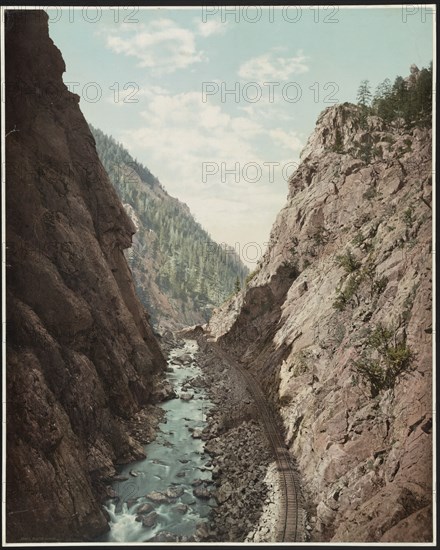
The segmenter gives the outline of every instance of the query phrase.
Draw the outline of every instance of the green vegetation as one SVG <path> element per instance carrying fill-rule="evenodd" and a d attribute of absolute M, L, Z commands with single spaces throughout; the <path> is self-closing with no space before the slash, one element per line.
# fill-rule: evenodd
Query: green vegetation
<path fill-rule="evenodd" d="M 310 260 L 307 258 L 306 257 L 303 261 L 303 265 L 302 267 L 303 271 L 308 268 L 311 264 Z"/>
<path fill-rule="evenodd" d="M 389 281 L 388 282 L 388 277 L 384 276 L 383 277 L 373 280 L 372 285 L 372 293 L 378 294 L 379 295 L 383 293 L 387 286 Z"/>
<path fill-rule="evenodd" d="M 282 264 L 282 268 L 284 268 L 288 273 L 288 277 L 292 279 L 296 279 L 300 274 L 300 270 L 296 261 L 297 260 L 291 259 L 293 260 L 285 260 Z"/>
<path fill-rule="evenodd" d="M 343 148 L 343 144 L 342 135 L 339 129 L 339 127 L 336 131 L 335 138 L 335 142 L 332 148 L 332 151 L 336 153 L 341 154 L 344 152 Z"/>
<path fill-rule="evenodd" d="M 309 371 L 309 362 L 310 360 L 308 352 L 304 349 L 302 349 L 294 356 L 294 360 L 292 364 L 289 369 L 292 373 L 292 376 L 297 377 L 302 375 Z"/>
<path fill-rule="evenodd" d="M 296 247 L 298 247 L 299 243 L 299 239 L 297 237 L 293 237 L 291 243 L 292 241 L 292 246 L 294 247 L 290 249 L 290 251 L 292 254 L 296 253 Z"/>
<path fill-rule="evenodd" d="M 410 76 L 407 80 L 398 75 L 393 84 L 388 78 L 378 85 L 372 97 L 369 81 L 363 80 L 360 84 L 357 97 L 358 103 L 362 108 L 362 116 L 370 114 L 376 115 L 389 122 L 399 119 L 403 119 L 405 126 L 409 128 L 416 126 L 430 127 L 432 122 L 432 62 L 428 68 L 422 68 L 419 72 L 416 68 L 412 68 Z M 407 150 L 411 150 L 411 144 L 407 144 Z"/>
<path fill-rule="evenodd" d="M 361 247 L 368 252 L 374 248 L 373 242 L 367 242 L 368 239 L 375 237 L 376 232 L 376 228 L 373 227 L 369 230 L 367 235 L 363 235 L 363 233 L 359 230 L 351 241 L 353 245 L 357 247 Z"/>
<path fill-rule="evenodd" d="M 316 229 L 312 236 L 313 241 L 316 246 L 321 246 L 327 244 L 329 239 L 328 231 L 327 230 L 324 226 L 320 225 Z"/>
<path fill-rule="evenodd" d="M 241 285 L 239 277 L 236 278 L 234 289 L 236 294 L 237 293 L 240 292 L 241 288 Z"/>
<path fill-rule="evenodd" d="M 411 139 L 408 138 L 404 140 L 404 143 L 407 149 L 407 152 L 411 152 L 412 148 L 412 143 Z"/>
<path fill-rule="evenodd" d="M 343 323 L 338 322 L 331 326 L 328 334 L 328 343 L 334 346 L 339 347 L 344 339 L 346 332 L 346 328 Z"/>
<path fill-rule="evenodd" d="M 358 270 L 361 266 L 361 262 L 357 260 L 349 248 L 345 253 L 346 254 L 336 256 L 336 262 L 339 266 L 344 268 L 347 273 L 352 273 Z"/>
<path fill-rule="evenodd" d="M 357 142 L 353 143 L 357 146 L 357 149 L 355 149 L 355 156 L 361 160 L 367 163 L 370 163 L 372 159 L 373 155 L 373 145 L 369 142 L 360 144 Z"/>
<path fill-rule="evenodd" d="M 375 187 L 373 186 L 369 186 L 367 190 L 363 193 L 363 198 L 369 200 L 371 200 L 377 196 L 377 191 Z"/>
<path fill-rule="evenodd" d="M 359 305 L 359 298 L 357 292 L 362 282 L 363 278 L 362 274 L 351 274 L 348 278 L 345 285 L 343 289 L 337 289 L 337 296 L 333 303 L 333 307 L 339 311 L 343 311 L 350 304 L 355 297 L 356 299 L 356 304 L 354 305 Z"/>
<path fill-rule="evenodd" d="M 344 267 L 345 271 L 349 275 L 343 283 L 336 290 L 337 294 L 332 306 L 339 311 L 344 311 L 348 305 L 356 306 L 360 306 L 360 295 L 359 291 L 362 284 L 366 282 L 370 283 L 370 288 L 371 296 L 379 295 L 384 291 L 388 284 L 388 278 L 385 276 L 377 278 L 375 273 L 376 269 L 373 256 L 369 255 L 363 266 L 353 255 L 349 249 L 345 254 L 336 258 L 338 265 Z M 363 235 L 359 232 L 353 240 L 357 242 L 363 242 Z"/>
<path fill-rule="evenodd" d="M 296 237 L 292 239 L 292 246 L 289 250 L 289 259 L 284 260 L 282 264 L 282 268 L 289 272 L 288 273 L 289 278 L 295 279 L 300 275 L 300 270 L 298 265 L 297 252 L 296 248 L 299 243 L 298 239 Z"/>
<path fill-rule="evenodd" d="M 146 290 L 148 279 L 155 275 L 156 282 L 161 291 L 171 298 L 181 301 L 183 308 L 200 312 L 207 320 L 213 307 L 220 305 L 241 283 L 248 273 L 248 269 L 242 264 L 234 249 L 214 243 L 209 235 L 195 220 L 186 206 L 166 193 L 156 177 L 144 166 L 132 158 L 126 150 L 110 136 L 90 126 L 95 139 L 98 154 L 122 202 L 131 206 L 138 220 L 138 230 L 135 237 L 139 244 L 129 251 L 129 264 L 133 271 L 139 297 L 152 315 L 153 323 L 157 318 L 157 314 Z M 146 259 L 153 265 L 153 269 L 146 265 Z"/>
<path fill-rule="evenodd" d="M 397 379 L 401 374 L 409 369 L 415 357 L 411 349 L 407 346 L 405 341 L 396 342 L 396 331 L 379 324 L 372 332 L 369 337 L 367 343 L 367 349 L 361 357 L 353 363 L 354 370 L 366 381 L 370 384 L 371 395 L 374 399 L 382 390 L 393 388 Z"/>
<path fill-rule="evenodd" d="M 358 89 L 357 96 L 358 104 L 365 108 L 370 104 L 372 96 L 371 92 L 371 88 L 368 80 L 362 80 Z"/>
<path fill-rule="evenodd" d="M 415 220 L 413 214 L 414 214 L 414 210 L 411 206 L 404 211 L 403 216 L 403 220 L 405 224 L 410 229 L 413 225 Z"/>

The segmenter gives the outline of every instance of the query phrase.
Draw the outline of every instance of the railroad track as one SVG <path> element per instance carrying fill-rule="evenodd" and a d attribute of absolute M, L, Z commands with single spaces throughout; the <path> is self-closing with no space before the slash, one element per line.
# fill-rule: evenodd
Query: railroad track
<path fill-rule="evenodd" d="M 279 523 L 275 542 L 303 542 L 304 538 L 302 515 L 302 508 L 300 504 L 299 480 L 292 464 L 290 455 L 276 422 L 273 414 L 269 407 L 260 387 L 250 373 L 244 369 L 232 358 L 214 342 L 210 340 L 213 349 L 219 357 L 232 366 L 240 373 L 259 411 L 263 425 L 272 448 L 277 467 L 280 483 L 283 493 L 281 500 L 281 508 L 279 516 Z"/>

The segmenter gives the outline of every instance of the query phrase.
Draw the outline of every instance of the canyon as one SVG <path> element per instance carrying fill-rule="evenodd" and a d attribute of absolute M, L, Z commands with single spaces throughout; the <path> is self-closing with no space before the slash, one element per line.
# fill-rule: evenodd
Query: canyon
<path fill-rule="evenodd" d="M 203 315 L 178 309 L 178 323 L 173 323 L 173 301 L 157 292 L 154 309 L 165 303 L 165 330 L 158 331 L 135 288 L 147 294 L 154 285 L 144 268 L 131 269 L 126 257 L 133 243 L 140 250 L 133 207 L 124 205 L 98 156 L 95 140 L 79 107 L 79 97 L 63 85 L 64 60 L 50 38 L 45 11 L 8 12 L 5 41 L 6 102 L 7 382 L 6 522 L 8 542 L 116 541 L 119 536 L 153 542 L 428 542 L 433 540 L 432 438 L 434 426 L 432 375 L 432 132 L 428 125 L 408 125 L 402 120 L 387 120 L 347 102 L 324 109 L 302 153 L 299 167 L 290 178 L 287 201 L 274 222 L 267 251 L 253 274 L 204 322 Z M 198 323 L 176 331 L 183 321 Z M 136 178 L 135 187 L 142 191 L 142 178 Z"/>

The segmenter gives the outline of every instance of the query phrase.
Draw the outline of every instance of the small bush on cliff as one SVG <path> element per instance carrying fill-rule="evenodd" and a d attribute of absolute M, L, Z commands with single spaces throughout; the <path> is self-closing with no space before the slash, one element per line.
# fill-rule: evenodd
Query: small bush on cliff
<path fill-rule="evenodd" d="M 374 199 L 377 195 L 377 191 L 375 187 L 374 186 L 370 186 L 363 194 L 363 198 L 367 200 L 371 200 Z"/>
<path fill-rule="evenodd" d="M 316 246 L 319 246 L 327 244 L 329 239 L 328 233 L 327 229 L 323 226 L 318 226 L 312 236 L 312 238 Z"/>
<path fill-rule="evenodd" d="M 239 277 L 237 276 L 234 286 L 234 292 L 237 293 L 241 291 L 241 285 Z"/>
<path fill-rule="evenodd" d="M 336 153 L 341 154 L 344 152 L 343 148 L 343 144 L 342 135 L 339 129 L 337 129 L 335 135 L 335 142 L 332 148 L 332 151 Z"/>
<path fill-rule="evenodd" d="M 381 145 L 372 148 L 372 153 L 373 157 L 377 158 L 382 159 L 384 154 L 383 151 L 383 149 Z"/>
<path fill-rule="evenodd" d="M 378 295 L 383 293 L 386 288 L 388 284 L 388 278 L 385 276 L 381 277 L 381 278 L 373 280 L 372 285 L 372 293 L 378 294 Z"/>
<path fill-rule="evenodd" d="M 337 296 L 333 302 L 333 308 L 339 311 L 344 311 L 348 303 L 348 302 L 344 293 L 340 291 L 339 290 Z"/>
<path fill-rule="evenodd" d="M 367 163 L 367 164 L 371 162 L 373 154 L 373 147 L 371 143 L 362 143 L 364 144 L 360 144 L 356 155 L 359 158 L 363 161 Z"/>
<path fill-rule="evenodd" d="M 361 231 L 358 231 L 358 232 L 352 240 L 352 244 L 356 246 L 358 246 L 362 245 L 366 238 L 367 237 L 364 237 Z M 365 193 L 364 194 L 365 196 Z"/>
<path fill-rule="evenodd" d="M 347 280 L 344 289 L 337 289 L 337 296 L 333 303 L 333 307 L 339 311 L 343 311 L 352 301 L 354 297 L 356 300 L 355 305 L 359 305 L 359 296 L 356 294 L 362 282 L 363 277 L 359 274 L 352 274 Z"/>
<path fill-rule="evenodd" d="M 349 305 L 360 306 L 360 295 L 359 290 L 365 281 L 370 281 L 371 285 L 371 293 L 377 292 L 379 294 L 386 286 L 388 281 L 385 277 L 380 282 L 376 280 L 375 275 L 376 268 L 374 258 L 371 254 L 367 257 L 361 270 L 360 268 L 362 264 L 353 256 L 349 249 L 345 255 L 337 257 L 338 264 L 343 267 L 349 275 L 342 289 L 337 287 L 337 296 L 333 303 L 333 307 L 341 312 Z M 362 237 L 361 232 L 355 237 L 356 241 Z M 376 282 L 379 286 L 375 285 Z"/>
<path fill-rule="evenodd" d="M 393 388 L 397 379 L 401 374 L 409 369 L 415 358 L 413 351 L 407 345 L 405 340 L 396 343 L 396 331 L 379 324 L 370 335 L 367 342 L 367 348 L 359 359 L 353 363 L 354 370 L 362 376 L 370 385 L 371 396 L 374 398 L 383 390 Z"/>
<path fill-rule="evenodd" d="M 294 260 L 285 260 L 282 264 L 282 266 L 288 273 L 289 278 L 294 279 L 296 279 L 300 274 L 300 270 L 296 261 Z"/>
<path fill-rule="evenodd" d="M 403 220 L 406 226 L 410 228 L 413 226 L 415 220 L 413 215 L 414 211 L 412 207 L 410 207 L 406 209 L 403 214 Z"/>
<path fill-rule="evenodd" d="M 349 248 L 345 253 L 346 254 L 336 256 L 336 261 L 339 266 L 344 268 L 347 273 L 351 273 L 357 271 L 361 266 L 361 262 L 359 262 L 353 254 Z"/>

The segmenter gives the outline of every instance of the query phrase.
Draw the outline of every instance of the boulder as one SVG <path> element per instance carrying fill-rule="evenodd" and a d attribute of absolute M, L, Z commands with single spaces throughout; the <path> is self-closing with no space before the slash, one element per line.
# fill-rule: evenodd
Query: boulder
<path fill-rule="evenodd" d="M 143 505 L 142 503 L 136 511 L 138 515 L 147 514 L 153 511 L 153 506 L 149 503 L 144 503 Z"/>
<path fill-rule="evenodd" d="M 172 509 L 179 513 L 184 514 L 188 511 L 188 505 L 181 503 L 179 503 Z"/>
<path fill-rule="evenodd" d="M 195 428 L 192 432 L 192 438 L 196 439 L 200 439 L 202 436 L 203 432 L 203 428 Z"/>
<path fill-rule="evenodd" d="M 229 482 L 224 482 L 220 487 L 217 493 L 217 501 L 221 504 L 227 501 L 231 496 L 233 492 L 233 489 Z"/>
<path fill-rule="evenodd" d="M 142 518 L 142 525 L 145 527 L 150 528 L 157 524 L 158 515 L 156 512 L 152 512 Z"/>
<path fill-rule="evenodd" d="M 180 394 L 180 399 L 184 401 L 189 401 L 194 398 L 194 394 L 188 392 L 184 392 Z"/>
<path fill-rule="evenodd" d="M 170 497 L 165 494 L 161 492 L 155 491 L 154 491 L 147 494 L 146 497 L 152 501 L 159 504 L 164 503 L 170 503 L 171 501 Z"/>
<path fill-rule="evenodd" d="M 207 500 L 208 500 L 212 497 L 212 493 L 211 492 L 208 488 L 204 486 L 199 486 L 201 487 L 196 487 L 193 491 L 194 496 L 195 496 L 200 499 Z"/>
<path fill-rule="evenodd" d="M 176 499 L 184 493 L 184 488 L 181 486 L 175 486 L 167 489 L 165 492 L 166 497 L 167 497 L 171 499 Z"/>

